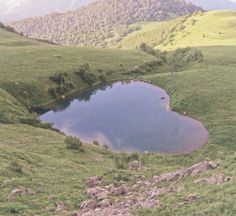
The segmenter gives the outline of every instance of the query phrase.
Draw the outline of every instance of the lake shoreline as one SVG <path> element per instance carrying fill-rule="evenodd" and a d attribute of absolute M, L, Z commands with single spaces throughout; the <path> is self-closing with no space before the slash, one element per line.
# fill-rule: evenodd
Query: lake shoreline
<path fill-rule="evenodd" d="M 111 151 L 126 152 L 150 152 L 164 154 L 178 155 L 187 154 L 201 148 L 208 143 L 209 135 L 208 131 L 202 122 L 188 116 L 181 114 L 170 109 L 170 98 L 168 94 L 164 89 L 152 84 L 150 81 L 139 79 L 113 81 L 108 84 L 93 85 L 89 90 L 73 94 L 62 100 L 57 100 L 57 102 L 45 107 L 38 112 L 41 121 L 46 122 L 53 123 L 54 127 L 68 135 L 78 136 L 82 140 L 86 142 L 91 143 L 95 140 L 100 143 L 111 147 Z M 114 129 L 105 128 L 111 124 L 104 113 L 113 118 L 112 122 L 118 127 L 118 131 L 128 125 L 137 124 L 138 127 L 133 131 L 129 128 L 125 129 L 122 133 L 131 130 L 130 134 L 122 135 Z M 121 119 L 125 116 L 124 120 L 118 121 L 116 117 L 117 108 L 110 113 L 109 104 L 112 102 L 112 107 L 119 107 L 123 110 L 120 106 L 122 103 L 126 108 L 125 112 L 119 113 Z M 114 136 L 120 139 L 120 143 L 126 144 L 122 147 L 117 149 L 115 140 L 113 140 Z M 90 107 L 90 101 L 94 100 L 91 98 L 96 98 L 101 101 L 95 106 Z M 126 115 L 135 107 L 139 107 L 131 115 L 137 116 L 134 119 Z M 141 102 L 140 98 L 148 98 L 148 103 Z M 114 92 L 113 88 L 117 89 L 113 95 L 107 94 L 106 92 Z M 139 127 L 142 121 L 145 126 L 144 130 Z M 129 140 L 133 136 L 137 137 L 137 141 Z M 70 117 L 72 114 L 78 117 L 76 119 Z M 89 106 L 84 110 L 79 107 Z M 127 122 L 123 126 L 119 129 L 123 122 Z M 95 122 L 97 128 L 92 129 Z M 118 104 L 113 98 L 118 98 Z M 176 145 L 172 145 L 175 139 Z M 124 94 L 125 98 L 120 101 Z M 142 113 L 137 114 L 141 109 Z M 103 121 L 103 126 L 99 124 Z M 94 96 L 98 94 L 103 96 Z M 91 109 L 94 111 L 90 114 Z M 111 101 L 107 103 L 107 99 Z M 138 119 L 142 119 L 140 123 Z M 80 122 L 78 125 L 77 120 Z M 127 101 L 133 101 L 132 103 Z"/>

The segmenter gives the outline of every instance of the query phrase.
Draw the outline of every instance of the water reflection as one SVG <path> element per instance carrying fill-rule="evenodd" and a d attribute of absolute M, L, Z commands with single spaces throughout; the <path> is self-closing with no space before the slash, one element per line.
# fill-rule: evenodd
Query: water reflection
<path fill-rule="evenodd" d="M 185 153 L 197 149 L 207 142 L 208 134 L 201 122 L 192 119 L 169 111 L 169 97 L 166 92 L 162 89 L 143 82 L 118 82 L 112 85 L 94 89 L 65 102 L 58 104 L 56 108 L 40 116 L 43 121 L 54 123 L 55 127 L 65 132 L 66 134 L 79 136 L 82 139 L 91 142 L 95 140 L 103 144 L 110 146 L 113 150 L 130 151 L 145 151 L 165 153 Z"/>

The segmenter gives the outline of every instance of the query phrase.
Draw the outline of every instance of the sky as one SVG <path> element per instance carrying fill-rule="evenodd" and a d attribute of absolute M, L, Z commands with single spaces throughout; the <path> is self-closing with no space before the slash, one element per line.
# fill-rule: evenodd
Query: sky
<path fill-rule="evenodd" d="M 4 3 L 6 5 L 12 5 L 10 6 L 14 7 L 20 4 L 22 2 L 27 0 L 0 0 L 0 4 Z M 229 0 L 231 1 L 236 3 L 236 0 Z M 37 1 L 39 0 L 34 0 Z"/>

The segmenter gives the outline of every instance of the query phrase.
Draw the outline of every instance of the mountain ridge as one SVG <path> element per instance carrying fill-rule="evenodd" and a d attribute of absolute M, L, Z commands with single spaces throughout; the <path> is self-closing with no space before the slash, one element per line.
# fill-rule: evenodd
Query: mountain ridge
<path fill-rule="evenodd" d="M 143 21 L 160 21 L 183 15 L 187 13 L 192 13 L 196 11 L 202 11 L 201 7 L 197 7 L 190 3 L 189 4 L 181 0 L 157 0 L 159 1 L 151 0 L 119 0 L 106 0 L 102 1 L 99 1 L 77 10 L 65 13 L 54 13 L 46 16 L 31 19 L 31 18 L 16 22 L 10 23 L 17 31 L 22 32 L 27 36 L 35 38 L 46 39 L 60 44 L 69 45 L 92 46 L 98 46 L 102 47 L 106 46 L 105 40 L 113 36 L 113 28 L 122 25 L 132 24 L 133 23 Z"/>

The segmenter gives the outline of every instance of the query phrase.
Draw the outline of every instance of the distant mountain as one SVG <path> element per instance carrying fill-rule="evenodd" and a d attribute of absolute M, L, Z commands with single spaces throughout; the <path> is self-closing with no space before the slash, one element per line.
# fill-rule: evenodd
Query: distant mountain
<path fill-rule="evenodd" d="M 106 47 L 106 41 L 114 35 L 114 28 L 120 28 L 121 34 L 125 34 L 129 31 L 133 31 L 133 29 L 127 29 L 125 25 L 143 21 L 160 21 L 165 20 L 188 13 L 192 13 L 196 11 L 202 10 L 202 9 L 182 0 L 105 0 L 96 2 L 77 10 L 61 14 L 59 13 L 54 13 L 48 16 L 24 20 L 12 23 L 11 24 L 16 30 L 30 37 L 50 40 L 56 43 L 70 45 L 97 46 Z"/>
<path fill-rule="evenodd" d="M 205 10 L 225 10 L 223 9 L 232 10 L 236 10 L 236 0 L 185 0 L 188 2 L 194 3 L 193 4 L 201 7 Z"/>
<path fill-rule="evenodd" d="M 1 8 L 0 13 L 0 21 L 5 22 L 14 21 L 31 17 L 42 16 L 54 12 L 64 12 L 77 9 L 94 1 L 96 0 L 36 0 L 4 0 L 0 0 L 0 4 Z"/>

